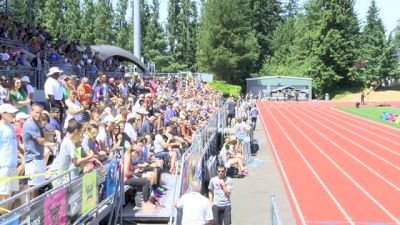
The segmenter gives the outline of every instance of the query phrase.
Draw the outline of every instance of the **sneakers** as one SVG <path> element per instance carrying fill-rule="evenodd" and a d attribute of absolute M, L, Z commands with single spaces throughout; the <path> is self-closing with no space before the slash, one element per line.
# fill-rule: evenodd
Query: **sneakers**
<path fill-rule="evenodd" d="M 157 208 L 157 206 L 150 201 L 146 201 L 148 202 L 144 202 L 142 206 L 143 211 L 151 211 Z"/>

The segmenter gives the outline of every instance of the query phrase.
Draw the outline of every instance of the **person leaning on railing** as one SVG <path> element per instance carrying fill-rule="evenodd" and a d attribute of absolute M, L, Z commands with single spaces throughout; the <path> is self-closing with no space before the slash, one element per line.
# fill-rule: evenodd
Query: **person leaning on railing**
<path fill-rule="evenodd" d="M 100 166 L 101 164 L 96 158 L 93 154 L 88 154 L 86 157 L 82 158 L 77 157 L 76 152 L 77 145 L 79 144 L 78 141 L 80 141 L 81 135 L 82 124 L 75 120 L 76 119 L 71 119 L 68 124 L 67 129 L 67 133 L 62 141 L 59 153 L 53 163 L 50 167 L 49 171 L 65 172 L 74 169 L 71 173 L 73 179 L 79 175 L 79 170 L 76 170 L 76 168 L 83 167 L 87 164 L 93 162 Z M 63 178 L 53 181 L 53 187 L 57 187 L 65 182 Z"/>

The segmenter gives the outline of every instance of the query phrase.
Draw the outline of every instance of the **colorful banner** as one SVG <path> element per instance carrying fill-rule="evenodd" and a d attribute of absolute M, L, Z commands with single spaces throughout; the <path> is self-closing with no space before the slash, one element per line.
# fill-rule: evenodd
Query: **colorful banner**
<path fill-rule="evenodd" d="M 19 221 L 19 225 L 29 225 L 31 224 L 30 221 L 29 208 L 25 209 L 23 209 L 17 213 L 20 217 Z"/>
<path fill-rule="evenodd" d="M 42 225 L 44 222 L 43 211 L 44 203 L 44 199 L 42 198 L 40 199 L 39 199 L 32 204 L 30 208 L 30 224 L 33 225 Z"/>
<path fill-rule="evenodd" d="M 92 211 L 96 206 L 97 202 L 97 173 L 98 172 L 94 171 L 83 176 L 82 183 L 82 215 L 85 215 Z"/>
<path fill-rule="evenodd" d="M 66 190 L 64 189 L 60 189 L 59 191 L 52 193 L 44 199 L 44 225 L 65 225 L 67 221 L 67 217 L 66 212 L 67 214 L 66 197 Z"/>
<path fill-rule="evenodd" d="M 108 165 L 107 167 L 106 178 L 106 196 L 112 196 L 115 192 L 118 184 L 117 183 L 117 162 L 116 160 L 112 160 Z"/>
<path fill-rule="evenodd" d="M 19 225 L 19 215 L 14 215 L 10 217 L 5 219 L 5 220 L 0 223 L 0 225 Z"/>
<path fill-rule="evenodd" d="M 81 216 L 82 208 L 81 204 L 82 202 L 82 179 L 78 179 L 78 180 L 71 184 L 68 189 L 67 199 L 68 207 L 67 213 L 68 217 L 68 221 L 71 221 L 72 223 L 77 220 Z"/>

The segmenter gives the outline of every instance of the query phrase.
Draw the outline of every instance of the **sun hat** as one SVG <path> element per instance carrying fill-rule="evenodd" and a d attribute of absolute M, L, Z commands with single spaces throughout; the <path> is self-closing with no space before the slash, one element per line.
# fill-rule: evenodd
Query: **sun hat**
<path fill-rule="evenodd" d="M 30 80 L 28 76 L 23 76 L 21 79 L 21 81 L 24 81 L 30 83 Z"/>
<path fill-rule="evenodd" d="M 17 108 L 10 104 L 7 103 L 5 104 L 0 105 L 0 113 L 15 113 L 19 110 Z"/>
<path fill-rule="evenodd" d="M 115 118 L 113 116 L 109 115 L 105 116 L 101 122 L 103 124 L 110 122 L 111 123 L 115 122 Z"/>
<path fill-rule="evenodd" d="M 127 117 L 126 121 L 130 121 L 128 120 L 135 118 L 136 120 L 137 116 L 135 113 L 129 113 L 127 116 Z"/>
<path fill-rule="evenodd" d="M 52 67 L 49 69 L 49 73 L 48 71 L 47 76 L 51 76 L 57 73 L 61 73 L 64 72 L 57 67 Z"/>

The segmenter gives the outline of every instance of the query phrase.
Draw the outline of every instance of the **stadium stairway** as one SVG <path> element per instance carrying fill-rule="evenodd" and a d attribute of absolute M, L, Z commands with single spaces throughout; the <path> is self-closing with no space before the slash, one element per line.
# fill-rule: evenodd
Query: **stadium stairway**
<path fill-rule="evenodd" d="M 180 190 L 179 182 L 177 185 L 177 177 L 178 175 L 166 173 L 161 174 L 161 181 L 162 185 L 168 189 L 165 193 L 159 200 L 160 206 L 159 206 L 153 210 L 145 211 L 140 208 L 135 207 L 134 203 L 130 202 L 125 205 L 122 211 L 123 224 L 135 224 L 139 222 L 150 222 L 167 223 L 170 219 L 171 216 L 175 216 L 176 212 L 174 205 L 176 201 L 179 197 L 178 193 L 175 194 L 175 190 Z"/>

